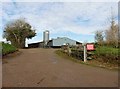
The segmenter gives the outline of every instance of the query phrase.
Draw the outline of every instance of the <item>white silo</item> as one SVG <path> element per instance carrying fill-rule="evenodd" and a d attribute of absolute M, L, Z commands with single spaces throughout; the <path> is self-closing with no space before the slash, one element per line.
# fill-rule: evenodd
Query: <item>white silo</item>
<path fill-rule="evenodd" d="M 43 41 L 45 46 L 47 46 L 47 44 L 49 40 L 49 31 L 47 30 L 43 32 Z"/>

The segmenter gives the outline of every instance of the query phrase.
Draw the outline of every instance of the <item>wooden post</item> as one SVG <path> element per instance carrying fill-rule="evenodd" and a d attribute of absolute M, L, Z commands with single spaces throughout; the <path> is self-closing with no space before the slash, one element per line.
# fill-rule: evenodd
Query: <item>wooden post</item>
<path fill-rule="evenodd" d="M 87 62 L 87 55 L 86 44 L 84 44 L 84 62 Z"/>

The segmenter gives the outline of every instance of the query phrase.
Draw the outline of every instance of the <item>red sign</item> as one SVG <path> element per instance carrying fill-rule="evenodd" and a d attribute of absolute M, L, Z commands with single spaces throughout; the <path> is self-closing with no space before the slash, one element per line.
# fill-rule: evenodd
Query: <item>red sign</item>
<path fill-rule="evenodd" d="M 87 44 L 87 50 L 94 50 L 94 44 Z"/>

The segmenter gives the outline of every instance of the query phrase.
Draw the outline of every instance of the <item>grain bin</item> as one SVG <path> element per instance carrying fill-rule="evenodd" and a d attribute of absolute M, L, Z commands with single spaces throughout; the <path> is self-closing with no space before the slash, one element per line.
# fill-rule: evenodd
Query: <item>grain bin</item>
<path fill-rule="evenodd" d="M 47 44 L 49 40 L 49 31 L 47 30 L 43 32 L 43 38 L 44 46 L 47 46 Z"/>

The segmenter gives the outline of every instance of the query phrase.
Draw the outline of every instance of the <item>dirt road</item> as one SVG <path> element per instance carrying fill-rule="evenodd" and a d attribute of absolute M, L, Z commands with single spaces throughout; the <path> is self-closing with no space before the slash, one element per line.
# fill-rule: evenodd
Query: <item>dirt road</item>
<path fill-rule="evenodd" d="M 117 87 L 118 85 L 118 72 L 116 71 L 112 71 L 100 68 L 93 67 L 81 64 L 75 63 L 74 62 L 60 57 L 53 52 L 56 50 L 52 49 L 45 49 L 38 48 L 34 49 L 22 49 L 22 54 L 18 56 L 12 58 L 8 58 L 8 63 L 3 64 L 3 87 Z"/>

